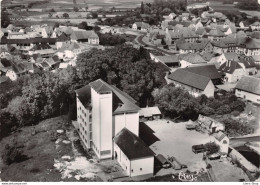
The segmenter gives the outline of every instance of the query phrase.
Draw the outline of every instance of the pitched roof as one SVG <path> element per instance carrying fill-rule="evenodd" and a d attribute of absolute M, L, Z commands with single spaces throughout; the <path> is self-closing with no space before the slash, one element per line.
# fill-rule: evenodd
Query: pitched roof
<path fill-rule="evenodd" d="M 255 61 L 253 57 L 251 56 L 240 56 L 239 60 L 239 64 L 240 63 L 244 64 L 245 68 L 251 68 L 256 67 Z"/>
<path fill-rule="evenodd" d="M 57 38 L 57 42 L 61 42 L 70 40 L 70 37 L 68 36 L 64 33 L 63 33 Z"/>
<path fill-rule="evenodd" d="M 233 74 L 233 72 L 237 69 L 238 69 L 242 68 L 240 64 L 238 62 L 234 61 L 230 61 L 232 60 L 228 61 L 224 63 L 220 66 L 218 70 L 225 73 Z"/>
<path fill-rule="evenodd" d="M 20 39 L 8 39 L 4 37 L 1 40 L 1 44 L 24 44 L 39 43 L 56 43 L 57 38 L 36 38 Z"/>
<path fill-rule="evenodd" d="M 147 23 L 143 22 L 135 22 L 134 24 L 138 25 L 136 26 L 139 27 L 146 29 L 150 27 L 151 26 Z"/>
<path fill-rule="evenodd" d="M 220 141 L 226 137 L 226 135 L 221 131 L 217 132 L 219 133 L 214 134 L 214 137 L 219 141 Z"/>
<path fill-rule="evenodd" d="M 226 52 L 228 53 L 223 53 L 225 57 L 227 60 L 231 60 L 238 61 L 239 59 L 238 58 L 238 54 L 234 52 Z"/>
<path fill-rule="evenodd" d="M 82 104 L 86 107 L 88 107 L 88 106 L 91 102 L 91 86 L 89 85 L 87 85 L 79 89 L 75 90 L 75 91 L 78 96 L 77 96 Z"/>
<path fill-rule="evenodd" d="M 177 55 L 171 55 L 167 56 L 158 56 L 154 57 L 156 58 L 160 61 L 166 64 L 169 63 L 179 63 L 179 56 Z"/>
<path fill-rule="evenodd" d="M 179 68 L 169 75 L 168 78 L 172 80 L 189 86 L 194 87 L 201 90 L 204 90 L 208 84 L 210 80 L 210 78 L 196 74 L 187 70 L 185 69 L 187 68 Z"/>
<path fill-rule="evenodd" d="M 246 39 L 246 40 L 244 44 L 244 48 L 245 47 L 249 49 L 260 49 L 260 40 L 251 38 L 250 38 Z"/>
<path fill-rule="evenodd" d="M 184 69 L 186 70 L 196 74 L 210 78 L 211 80 L 216 79 L 220 79 L 221 77 L 220 73 L 218 71 L 215 66 L 215 65 L 210 64 L 208 65 L 194 66 L 190 66 Z"/>
<path fill-rule="evenodd" d="M 200 37 L 191 29 L 186 27 L 180 28 L 176 28 L 176 26 L 173 30 L 168 32 L 168 33 L 171 37 L 172 38 L 177 39 L 182 37 L 185 38 L 195 38 Z"/>
<path fill-rule="evenodd" d="M 161 112 L 157 106 L 155 107 L 149 107 L 141 108 L 141 110 L 139 112 L 139 116 L 150 117 L 154 115 L 161 115 Z"/>
<path fill-rule="evenodd" d="M 93 38 L 98 38 L 98 36 L 94 31 L 90 30 L 91 31 L 81 30 L 77 30 L 73 32 L 70 37 L 71 37 L 71 39 L 79 40 Z"/>
<path fill-rule="evenodd" d="M 93 88 L 97 93 L 103 93 L 112 92 L 113 94 L 113 113 L 116 114 L 120 114 L 126 112 L 136 112 L 140 110 L 140 109 L 136 104 L 135 105 L 136 101 L 126 93 L 120 90 L 114 86 L 112 85 L 107 84 L 107 83 L 100 79 L 97 80 L 90 83 L 89 82 L 89 86 Z M 83 93 L 82 95 L 84 95 Z M 77 90 L 76 91 L 77 93 Z"/>
<path fill-rule="evenodd" d="M 123 128 L 114 138 L 113 140 L 127 157 L 130 160 L 141 158 L 149 157 L 153 157 L 154 155 L 154 154 L 150 148 L 137 136 L 127 129 L 125 128 Z"/>
<path fill-rule="evenodd" d="M 238 89 L 248 92 L 255 94 L 260 95 L 260 78 L 255 77 L 251 76 L 242 76 L 242 78 L 240 79 L 235 87 L 237 89 Z"/>
<path fill-rule="evenodd" d="M 190 54 L 186 54 L 181 57 L 181 61 L 182 60 L 186 61 L 192 64 L 206 63 L 206 62 L 199 54 L 193 53 L 188 53 Z"/>

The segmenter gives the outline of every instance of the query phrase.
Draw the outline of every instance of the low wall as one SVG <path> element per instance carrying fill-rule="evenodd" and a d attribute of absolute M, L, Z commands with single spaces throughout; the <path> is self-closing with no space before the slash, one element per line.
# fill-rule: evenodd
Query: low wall
<path fill-rule="evenodd" d="M 250 181 L 254 181 L 255 179 L 251 173 L 256 173 L 258 172 L 259 174 L 259 169 L 246 159 L 245 157 L 232 147 L 230 147 L 228 148 L 232 151 L 229 154 L 229 155 L 231 158 L 233 163 L 237 163 L 243 170 L 248 176 L 250 180 Z"/>

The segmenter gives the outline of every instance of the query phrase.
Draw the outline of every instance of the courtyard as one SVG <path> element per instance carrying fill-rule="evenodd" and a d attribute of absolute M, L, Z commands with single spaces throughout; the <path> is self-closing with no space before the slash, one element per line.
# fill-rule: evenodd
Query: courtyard
<path fill-rule="evenodd" d="M 202 168 L 206 169 L 206 164 L 203 160 L 203 153 L 199 153 L 197 154 L 193 153 L 192 148 L 193 145 L 204 144 L 215 140 L 213 136 L 193 130 L 187 130 L 185 125 L 189 122 L 183 122 L 177 123 L 164 119 L 159 120 L 147 121 L 143 123 L 140 123 L 140 131 L 139 135 L 155 154 L 162 154 L 166 158 L 170 157 L 174 157 L 182 164 L 187 165 L 189 172 L 198 171 Z M 226 158 L 221 160 L 209 160 L 208 162 L 212 165 L 212 169 L 215 177 L 214 181 L 239 181 L 239 179 L 248 179 L 246 175 L 241 168 L 231 164 Z M 171 169 L 162 169 L 157 172 L 155 176 L 159 176 L 169 174 L 177 173 L 180 172 L 170 168 Z M 224 167 L 224 171 L 220 170 Z"/>

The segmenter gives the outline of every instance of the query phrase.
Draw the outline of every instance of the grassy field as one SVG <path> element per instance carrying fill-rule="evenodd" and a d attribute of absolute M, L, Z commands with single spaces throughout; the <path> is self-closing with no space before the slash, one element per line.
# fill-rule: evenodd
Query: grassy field
<path fill-rule="evenodd" d="M 131 8 L 135 7 L 140 6 L 141 2 L 140 0 L 116 0 L 118 1 L 110 0 L 76 0 L 77 4 L 75 5 L 74 5 L 72 0 L 57 0 L 53 1 L 48 2 L 50 3 L 41 4 L 37 5 L 37 4 L 32 7 L 33 8 L 40 8 L 44 9 L 48 8 L 71 8 L 74 6 L 81 7 L 85 7 L 87 4 L 90 10 L 102 8 L 108 8 L 113 7 L 122 8 L 127 7 Z M 22 4 L 26 6 L 29 2 L 33 2 L 34 1 L 30 1 L 24 0 L 26 1 L 20 0 L 13 1 L 11 2 L 6 0 L 2 3 L 4 6 L 8 6 L 18 4 Z M 143 2 L 153 2 L 153 0 L 143 0 Z"/>

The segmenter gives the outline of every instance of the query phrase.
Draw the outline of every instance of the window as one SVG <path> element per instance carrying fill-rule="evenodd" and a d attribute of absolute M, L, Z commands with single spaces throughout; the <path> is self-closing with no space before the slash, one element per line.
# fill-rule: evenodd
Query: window
<path fill-rule="evenodd" d="M 130 171 L 133 172 L 133 169 Z"/>
<path fill-rule="evenodd" d="M 140 171 L 142 171 L 142 168 L 140 168 Z"/>

